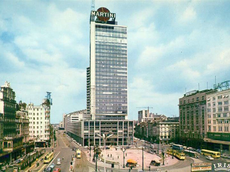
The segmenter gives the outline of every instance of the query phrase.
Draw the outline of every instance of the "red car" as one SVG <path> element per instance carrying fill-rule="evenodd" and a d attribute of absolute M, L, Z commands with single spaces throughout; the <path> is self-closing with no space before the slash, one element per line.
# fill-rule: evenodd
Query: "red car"
<path fill-rule="evenodd" d="M 60 168 L 56 168 L 52 171 L 55 172 L 61 172 L 61 169 Z"/>

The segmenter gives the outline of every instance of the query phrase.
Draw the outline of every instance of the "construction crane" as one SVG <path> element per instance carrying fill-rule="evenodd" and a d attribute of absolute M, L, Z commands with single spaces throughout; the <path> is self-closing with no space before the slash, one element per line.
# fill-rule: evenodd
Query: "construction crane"
<path fill-rule="evenodd" d="M 143 108 L 148 109 L 148 112 L 150 108 L 154 108 L 152 107 L 148 107 L 150 106 L 146 107 L 136 107 L 139 108 Z"/>

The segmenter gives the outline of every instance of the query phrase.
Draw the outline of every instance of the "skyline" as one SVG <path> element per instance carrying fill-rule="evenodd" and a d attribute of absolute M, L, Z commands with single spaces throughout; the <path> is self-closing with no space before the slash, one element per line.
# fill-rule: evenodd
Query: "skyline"
<path fill-rule="evenodd" d="M 116 13 L 116 20 L 119 25 L 128 26 L 128 83 L 129 119 L 137 119 L 139 107 L 153 107 L 150 111 L 154 113 L 163 114 L 167 116 L 179 116 L 178 102 L 185 92 L 198 89 L 212 88 L 216 78 L 217 83 L 230 79 L 228 75 L 230 62 L 228 55 L 230 55 L 229 14 L 229 1 L 134 1 L 129 0 L 123 1 L 96 1 L 95 10 L 101 7 L 107 7 L 112 13 Z M 1 58 L 0 73 L 0 86 L 4 85 L 5 81 L 9 81 L 16 94 L 16 100 L 37 105 L 41 104 L 46 95 L 46 91 L 50 91 L 53 102 L 51 109 L 51 123 L 61 122 L 63 113 L 68 113 L 79 110 L 86 109 L 86 69 L 89 64 L 89 22 L 91 6 L 91 0 L 63 1 L 11 1 L 1 1 L 0 12 L 0 54 Z"/>

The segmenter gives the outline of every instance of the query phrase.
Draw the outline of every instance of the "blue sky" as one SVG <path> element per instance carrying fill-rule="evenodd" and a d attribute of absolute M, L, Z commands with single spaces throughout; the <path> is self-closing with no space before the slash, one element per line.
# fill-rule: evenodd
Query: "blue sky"
<path fill-rule="evenodd" d="M 128 26 L 128 65 L 129 119 L 137 119 L 138 107 L 154 107 L 149 111 L 170 116 L 178 116 L 178 100 L 187 91 L 198 89 L 198 84 L 200 89 L 212 88 L 215 81 L 220 82 L 230 79 L 230 1 L 206 0 L 191 1 L 174 0 L 162 1 L 140 0 L 96 0 L 95 9 L 106 6 L 111 12 L 116 13 L 118 24 Z M 9 81 L 16 94 L 16 101 L 31 102 L 37 105 L 42 103 L 42 99 L 46 96 L 46 91 L 52 92 L 53 104 L 51 114 L 51 123 L 61 122 L 63 114 L 86 108 L 86 68 L 89 64 L 89 16 L 91 8 L 91 0 L 50 0 L 46 1 L 40 0 L 24 0 L 20 1 L 12 0 L 1 0 L 0 11 L 0 86 Z"/>

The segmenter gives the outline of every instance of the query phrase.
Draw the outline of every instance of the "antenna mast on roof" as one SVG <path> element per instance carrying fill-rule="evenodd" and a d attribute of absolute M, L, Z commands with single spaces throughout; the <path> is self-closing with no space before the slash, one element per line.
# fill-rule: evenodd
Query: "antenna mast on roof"
<path fill-rule="evenodd" d="M 91 11 L 95 11 L 95 0 L 92 0 L 91 5 Z"/>

